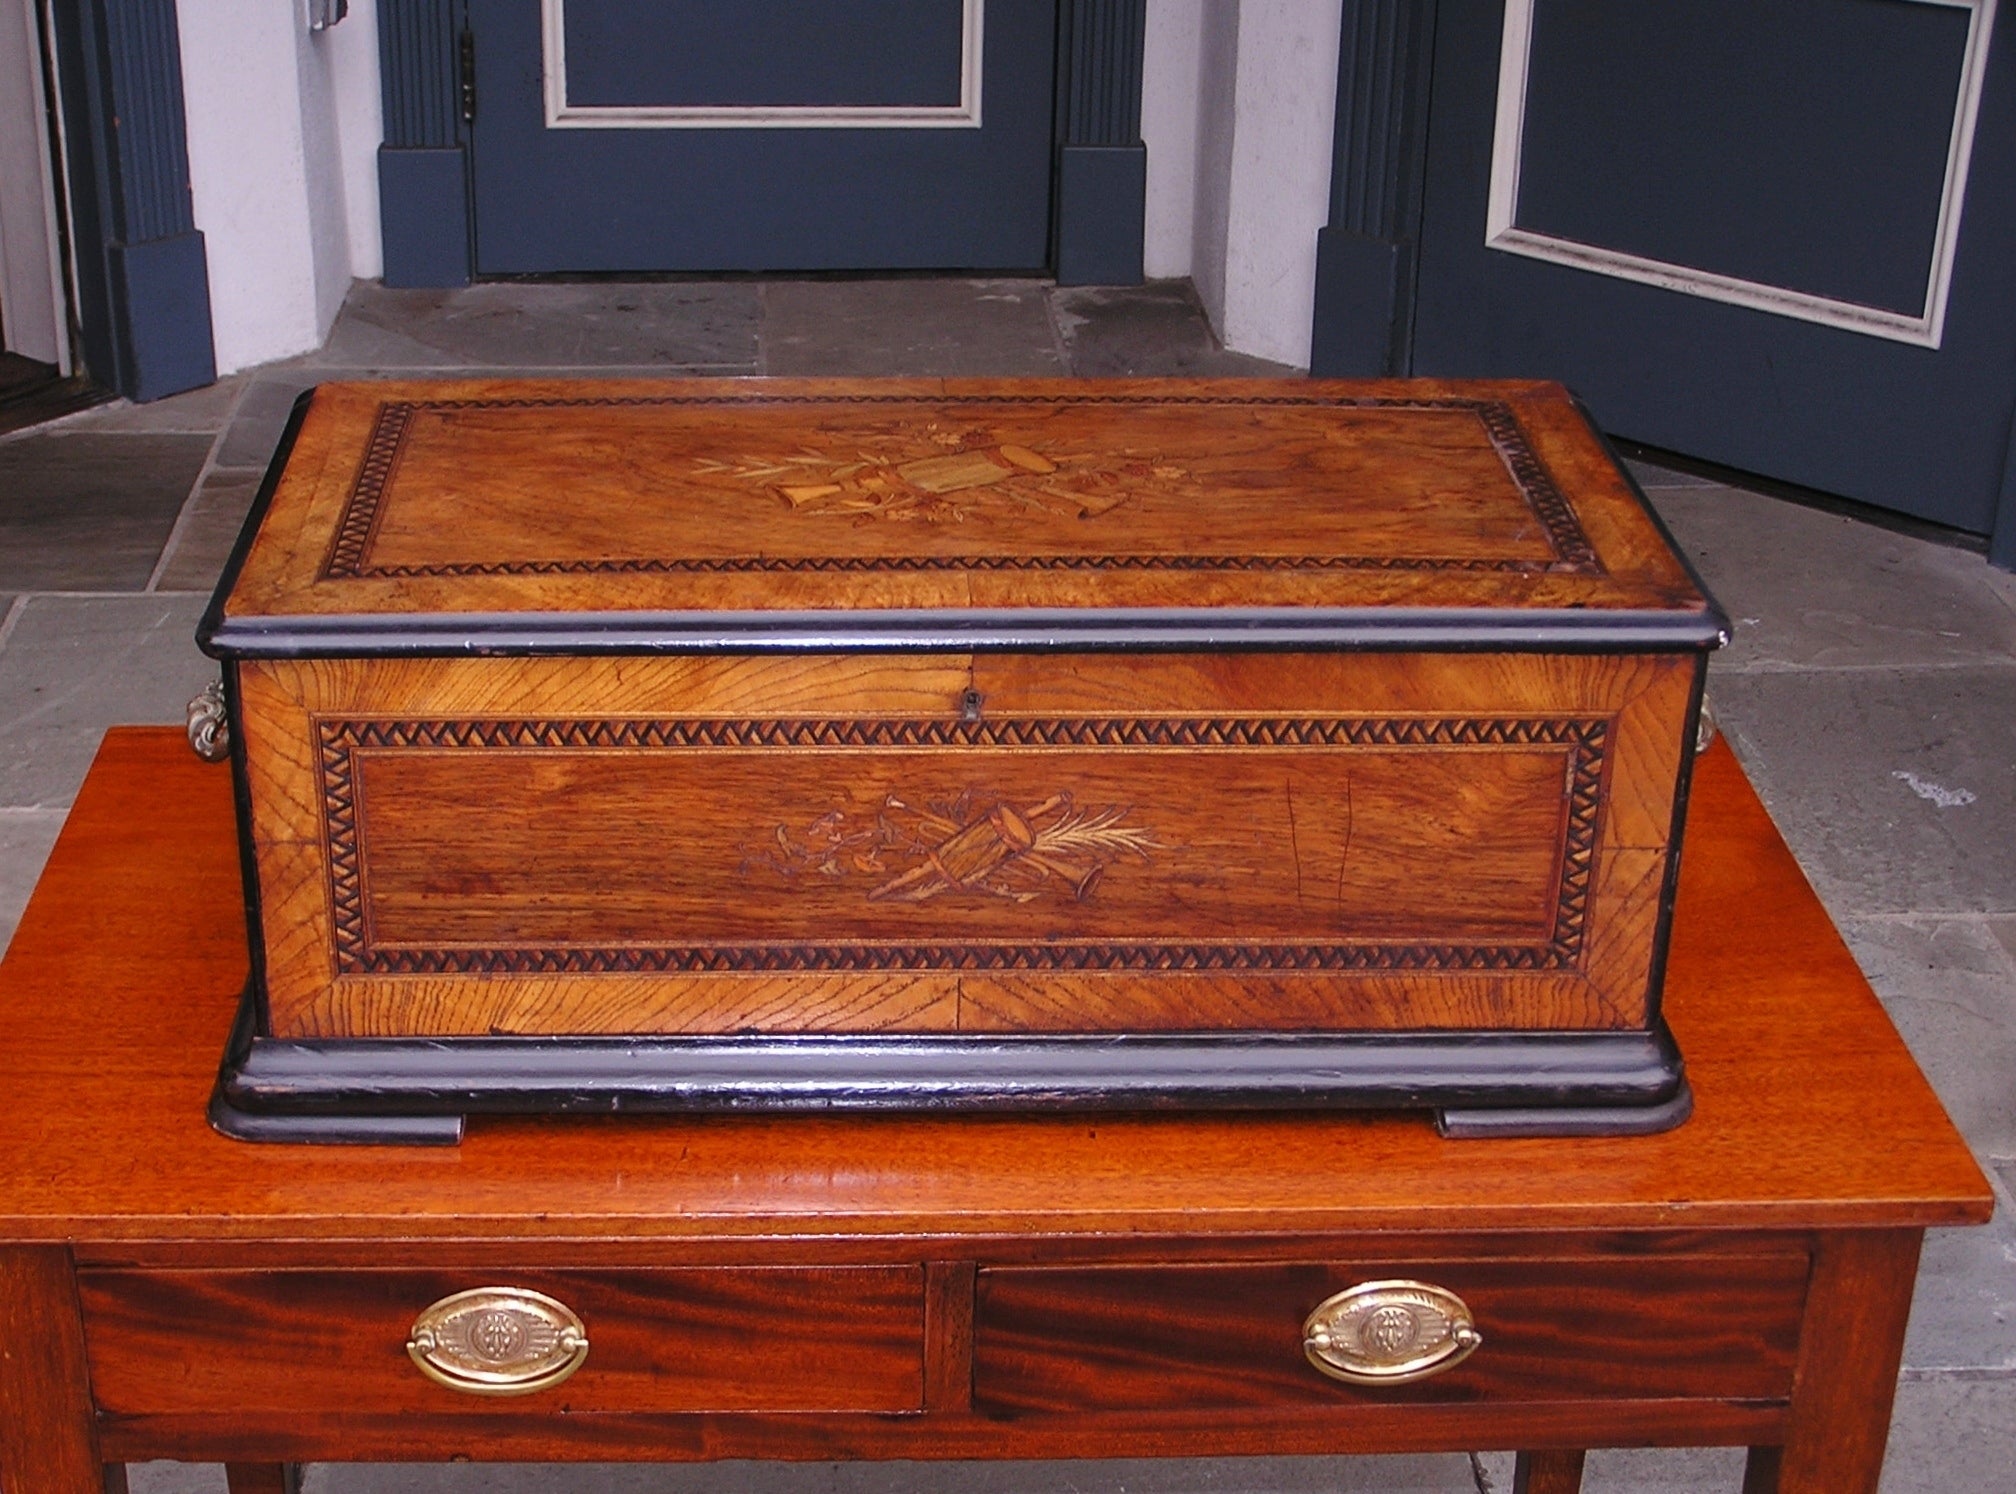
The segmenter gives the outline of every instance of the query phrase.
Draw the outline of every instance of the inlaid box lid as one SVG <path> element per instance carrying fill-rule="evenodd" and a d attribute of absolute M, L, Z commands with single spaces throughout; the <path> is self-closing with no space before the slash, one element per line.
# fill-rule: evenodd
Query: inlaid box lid
<path fill-rule="evenodd" d="M 1555 384 L 1407 381 L 699 381 L 660 382 L 373 382 L 324 385 L 304 398 L 198 638 L 223 657 L 856 648 L 1235 647 L 1702 648 L 1723 641 L 1727 627 L 1578 406 Z"/>

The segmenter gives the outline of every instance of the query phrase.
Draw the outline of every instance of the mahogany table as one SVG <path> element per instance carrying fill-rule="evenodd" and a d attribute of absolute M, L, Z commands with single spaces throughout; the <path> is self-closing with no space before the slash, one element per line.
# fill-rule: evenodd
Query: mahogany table
<path fill-rule="evenodd" d="M 176 731 L 110 733 L 0 973 L 0 1489 L 7 1494 L 97 1494 L 112 1464 L 159 1457 L 229 1463 L 236 1492 L 280 1488 L 285 1463 L 331 1459 L 995 1458 L 1521 1449 L 1521 1489 L 1575 1490 L 1586 1446 L 1747 1444 L 1746 1491 L 1846 1494 L 1876 1489 L 1922 1230 L 1988 1218 L 1988 1187 L 1725 748 L 1700 763 L 1666 992 L 1697 1100 L 1694 1118 L 1671 1133 L 1640 1138 L 1443 1140 L 1424 1117 L 1329 1114 L 934 1119 L 682 1117 L 474 1121 L 460 1148 L 318 1148 L 235 1143 L 208 1130 L 203 1109 L 246 965 L 227 772 L 194 761 Z M 572 1379 L 512 1400 L 473 1395 L 426 1378 L 406 1350 L 417 1313 L 453 1293 L 492 1285 L 545 1293 L 580 1315 L 590 1347 Z M 1412 1384 L 1363 1388 L 1319 1375 L 1303 1353 L 1303 1316 L 1340 1288 L 1387 1277 L 1427 1280 L 1468 1302 L 1483 1345 L 1447 1372 Z"/>

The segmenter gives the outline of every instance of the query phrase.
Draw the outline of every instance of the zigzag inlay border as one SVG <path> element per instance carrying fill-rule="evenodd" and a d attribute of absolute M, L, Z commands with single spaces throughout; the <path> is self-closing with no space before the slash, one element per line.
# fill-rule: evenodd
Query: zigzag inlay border
<path fill-rule="evenodd" d="M 709 973 L 900 971 L 1335 972 L 1420 971 L 1567 971 L 1581 961 L 1601 822 L 1609 723 L 1603 718 L 1220 717 L 1216 718 L 1010 718 L 975 720 L 877 719 L 722 720 L 668 719 L 475 720 L 317 719 L 334 947 L 339 975 Z M 1207 944 L 1112 940 L 1097 943 L 935 944 L 848 941 L 811 945 L 731 945 L 424 949 L 376 947 L 369 936 L 356 808 L 357 753 L 364 750 L 564 750 L 993 747 L 1114 747 L 1200 750 L 1275 747 L 1493 746 L 1560 745 L 1571 749 L 1555 926 L 1542 945 L 1358 944 Z"/>
<path fill-rule="evenodd" d="M 1572 507 L 1534 451 L 1511 406 L 1503 401 L 1374 397 L 1346 398 L 1271 396 L 1232 400 L 1202 396 L 919 396 L 905 395 L 747 396 L 725 395 L 389 402 L 381 406 L 322 572 L 323 579 L 392 578 L 396 579 L 569 574 L 667 574 L 1103 570 L 1178 572 L 1353 570 L 1603 573 L 1603 568 Z M 370 564 L 369 553 L 403 446 L 417 414 L 438 410 L 736 405 L 754 403 L 796 405 L 866 404 L 993 405 L 1249 405 L 1470 412 L 1477 415 L 1516 486 L 1542 524 L 1555 557 L 1552 561 L 1460 557 L 1091 555 L 646 558 L 480 562 L 382 566 Z"/>

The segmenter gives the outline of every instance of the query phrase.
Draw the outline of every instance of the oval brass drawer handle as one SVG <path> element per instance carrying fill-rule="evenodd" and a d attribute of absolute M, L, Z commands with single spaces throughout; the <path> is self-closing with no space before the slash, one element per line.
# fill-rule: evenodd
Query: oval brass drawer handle
<path fill-rule="evenodd" d="M 417 1315 L 406 1347 L 409 1355 L 427 1378 L 452 1389 L 474 1394 L 503 1396 L 523 1394 L 557 1385 L 573 1374 L 587 1358 L 589 1344 L 582 1320 L 566 1305 L 539 1292 L 519 1288 L 489 1287 L 457 1293 L 437 1301 Z"/>
<path fill-rule="evenodd" d="M 1417 1280 L 1385 1280 L 1362 1283 L 1322 1301 L 1306 1318 L 1303 1329 L 1305 1354 L 1316 1368 L 1330 1377 L 1357 1384 L 1392 1385 L 1422 1380 L 1454 1367 L 1483 1343 L 1467 1306 L 1451 1291 Z"/>

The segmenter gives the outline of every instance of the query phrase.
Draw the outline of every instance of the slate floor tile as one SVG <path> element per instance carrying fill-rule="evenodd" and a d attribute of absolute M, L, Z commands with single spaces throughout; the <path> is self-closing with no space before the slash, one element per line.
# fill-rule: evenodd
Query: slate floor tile
<path fill-rule="evenodd" d="M 1651 489 L 1649 496 L 1736 625 L 1734 643 L 1714 659 L 1716 671 L 1842 666 L 1939 665 L 2016 658 L 2016 611 L 1998 593 L 1998 577 L 1981 556 L 1762 495 L 1713 486 Z"/>
<path fill-rule="evenodd" d="M 0 588 L 12 591 L 137 591 L 144 587 L 213 443 L 209 435 L 49 433 L 0 445 Z"/>
<path fill-rule="evenodd" d="M 178 432 L 214 434 L 226 425 L 250 376 L 244 374 L 229 376 L 201 388 L 140 405 L 121 400 L 96 408 L 65 423 L 65 430 L 99 432 Z"/>
<path fill-rule="evenodd" d="M 169 1460 L 127 1465 L 128 1494 L 228 1494 L 225 1472 L 221 1465 L 185 1464 Z"/>
<path fill-rule="evenodd" d="M 211 592 L 236 542 L 262 481 L 260 472 L 217 470 L 206 476 L 188 502 L 154 586 L 160 592 Z"/>
<path fill-rule="evenodd" d="M 310 1466 L 303 1494 L 1060 1494 L 1385 1494 L 1477 1494 L 1469 1458 L 1460 1454 L 1344 1458 L 1109 1459 L 1060 1462 L 908 1462 L 791 1464 L 730 1461 L 708 1464 L 646 1465 L 461 1464 L 457 1465 L 333 1464 Z M 132 1494 L 155 1494 L 136 1485 Z"/>
<path fill-rule="evenodd" d="M 1879 1494 L 1995 1494 L 2016 1485 L 2016 1377 L 1981 1380 L 1906 1380 L 1899 1385 Z"/>
<path fill-rule="evenodd" d="M 1657 465 L 1653 462 L 1635 457 L 1627 457 L 1624 464 L 1643 489 L 1715 486 L 1713 479 Z"/>
<path fill-rule="evenodd" d="M 1907 920 L 1850 920 L 1841 925 L 1853 952 L 1948 1111 L 1978 1153 L 2016 1156 L 2016 965 L 1982 921 L 1928 918 Z"/>
<path fill-rule="evenodd" d="M 490 283 L 457 290 L 397 290 L 366 282 L 354 287 L 323 349 L 306 361 L 317 366 L 451 370 L 475 373 L 497 366 L 595 367 L 644 366 L 668 373 L 682 371 L 753 372 L 757 365 L 759 304 L 755 282 L 676 282 Z"/>
<path fill-rule="evenodd" d="M 961 280 L 957 279 L 783 281 L 764 283 L 763 368 L 770 375 L 837 376 L 1058 376 L 1067 372 L 1047 310 L 1042 283 L 1032 280 Z"/>
<path fill-rule="evenodd" d="M 65 818 L 65 811 L 59 810 L 0 810 L 0 955 L 5 950 Z"/>
<path fill-rule="evenodd" d="M 318 379 L 289 368 L 262 375 L 245 389 L 235 415 L 218 446 L 213 464 L 218 468 L 263 471 L 272 458 L 298 396 Z"/>
<path fill-rule="evenodd" d="M 1928 1230 L 1924 1244 L 1906 1340 L 1904 1367 L 1910 1373 L 1959 1371 L 2016 1375 L 2016 1202 L 2011 1196 L 2012 1167 L 1986 1169 L 1997 1193 L 1995 1218 L 1985 1226 Z"/>
<path fill-rule="evenodd" d="M 201 596 L 140 596 L 99 598 L 30 597 L 0 652 L 0 808 L 60 808 L 69 804 L 106 726 L 124 723 L 181 723 L 188 700 L 217 674 L 217 665 L 197 652 L 192 635 L 205 601 Z"/>
<path fill-rule="evenodd" d="M 1160 281 L 1137 287 L 1060 287 L 1050 290 L 1051 310 L 1063 338 L 1072 374 L 1085 377 L 1289 377 L 1299 372 L 1290 366 L 1222 349 L 1213 335 L 1201 305 L 1188 281 Z"/>
<path fill-rule="evenodd" d="M 2009 955 L 2012 961 L 2016 961 L 2016 917 L 1989 919 L 1986 926 Z"/>
<path fill-rule="evenodd" d="M 2016 667 L 1719 674 L 1711 667 L 1709 687 L 1718 718 L 1810 878 L 1837 919 L 1863 913 L 2016 913 L 2016 684 Z"/>

